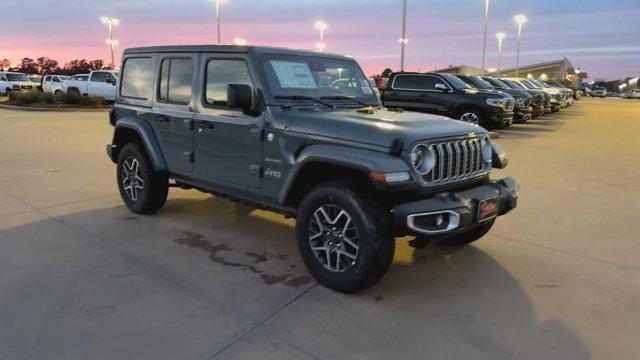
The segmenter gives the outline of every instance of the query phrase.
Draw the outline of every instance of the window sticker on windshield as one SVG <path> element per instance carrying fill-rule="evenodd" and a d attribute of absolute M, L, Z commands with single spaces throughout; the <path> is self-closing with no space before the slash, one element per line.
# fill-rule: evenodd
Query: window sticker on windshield
<path fill-rule="evenodd" d="M 292 88 L 315 89 L 317 88 L 317 86 L 310 69 L 307 63 L 271 60 L 270 62 L 275 72 L 281 87 L 284 88 Z"/>

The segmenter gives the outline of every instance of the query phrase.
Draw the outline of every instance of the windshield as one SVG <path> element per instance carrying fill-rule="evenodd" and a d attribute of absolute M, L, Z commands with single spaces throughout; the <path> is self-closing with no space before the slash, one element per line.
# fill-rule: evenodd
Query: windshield
<path fill-rule="evenodd" d="M 531 80 L 530 83 L 531 81 L 534 85 L 538 85 L 540 87 L 546 88 L 550 88 L 552 87 L 542 82 L 535 80 Z"/>
<path fill-rule="evenodd" d="M 263 54 L 259 58 L 270 92 L 277 101 L 306 100 L 299 97 L 311 97 L 315 98 L 332 97 L 348 97 L 366 103 L 377 104 L 378 100 L 373 91 L 369 82 L 356 62 L 350 60 L 308 55 L 293 55 Z M 283 99 L 283 97 L 297 97 L 297 99 Z"/>
<path fill-rule="evenodd" d="M 18 73 L 6 73 L 7 80 L 10 81 L 30 81 L 28 77 L 24 74 Z"/>
<path fill-rule="evenodd" d="M 508 89 L 510 88 L 508 85 L 501 81 L 497 79 L 491 78 L 482 78 L 496 88 Z"/>
<path fill-rule="evenodd" d="M 516 83 L 518 83 L 525 87 L 526 88 L 530 89 L 534 89 L 537 87 L 532 84 L 528 82 L 525 80 L 520 80 L 520 81 Z"/>
<path fill-rule="evenodd" d="M 494 86 L 488 82 L 478 76 L 469 76 L 468 78 L 474 85 L 475 86 L 480 89 L 494 89 Z"/>
<path fill-rule="evenodd" d="M 514 89 L 528 89 L 524 87 L 524 86 L 517 82 L 509 80 L 499 80 L 501 81 L 508 85 L 510 87 Z"/>
<path fill-rule="evenodd" d="M 460 90 L 465 89 L 471 89 L 471 87 L 466 83 L 460 79 L 455 76 L 448 74 L 443 73 L 439 73 L 439 75 L 449 82 L 455 88 Z"/>

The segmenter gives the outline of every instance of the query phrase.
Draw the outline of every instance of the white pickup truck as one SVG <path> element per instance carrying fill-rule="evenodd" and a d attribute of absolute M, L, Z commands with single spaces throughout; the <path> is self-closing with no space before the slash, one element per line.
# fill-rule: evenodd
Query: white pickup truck
<path fill-rule="evenodd" d="M 33 83 L 24 73 L 8 72 L 0 71 L 0 94 L 8 95 L 11 91 L 33 91 L 37 90 L 37 84 Z"/>
<path fill-rule="evenodd" d="M 74 93 L 78 95 L 84 95 L 101 97 L 107 100 L 114 101 L 116 96 L 116 92 L 118 75 L 117 71 L 107 70 L 96 70 L 89 73 L 88 79 L 84 81 L 75 79 L 73 77 L 68 80 L 63 80 L 62 87 L 62 91 L 66 93 Z"/>
<path fill-rule="evenodd" d="M 42 92 L 56 94 L 62 92 L 62 84 L 63 80 L 67 80 L 71 77 L 60 75 L 46 75 L 42 80 Z"/>

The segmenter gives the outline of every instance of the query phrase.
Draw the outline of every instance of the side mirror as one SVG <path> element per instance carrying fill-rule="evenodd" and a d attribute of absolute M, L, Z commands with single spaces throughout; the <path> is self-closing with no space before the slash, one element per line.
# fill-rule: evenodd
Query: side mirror
<path fill-rule="evenodd" d="M 248 110 L 252 108 L 254 103 L 253 100 L 253 91 L 251 86 L 242 84 L 228 84 L 227 87 L 227 106 L 231 108 L 237 109 Z"/>
<path fill-rule="evenodd" d="M 449 90 L 447 86 L 445 84 L 441 83 L 437 83 L 436 85 L 435 83 L 435 89 L 444 92 L 448 92 Z"/>

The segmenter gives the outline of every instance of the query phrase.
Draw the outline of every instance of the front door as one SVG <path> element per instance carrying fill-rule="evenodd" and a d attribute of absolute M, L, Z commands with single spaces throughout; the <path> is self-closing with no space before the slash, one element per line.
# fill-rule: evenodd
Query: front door
<path fill-rule="evenodd" d="M 252 78 L 247 59 L 241 55 L 226 55 L 202 54 L 200 59 L 199 76 L 204 82 L 204 86 L 200 86 L 197 102 L 198 106 L 194 121 L 194 149 L 196 161 L 194 171 L 195 177 L 202 178 L 235 186 L 257 188 L 261 187 L 262 116 L 255 117 L 244 113 L 239 109 L 232 109 L 227 106 L 227 84 L 246 84 L 255 88 L 256 80 Z"/>
<path fill-rule="evenodd" d="M 158 78 L 155 89 L 155 99 L 153 109 L 153 126 L 158 137 L 163 154 L 171 172 L 182 173 L 191 173 L 193 169 L 193 121 L 194 111 L 193 94 L 196 84 L 197 55 L 189 54 L 160 54 L 158 64 Z"/>

